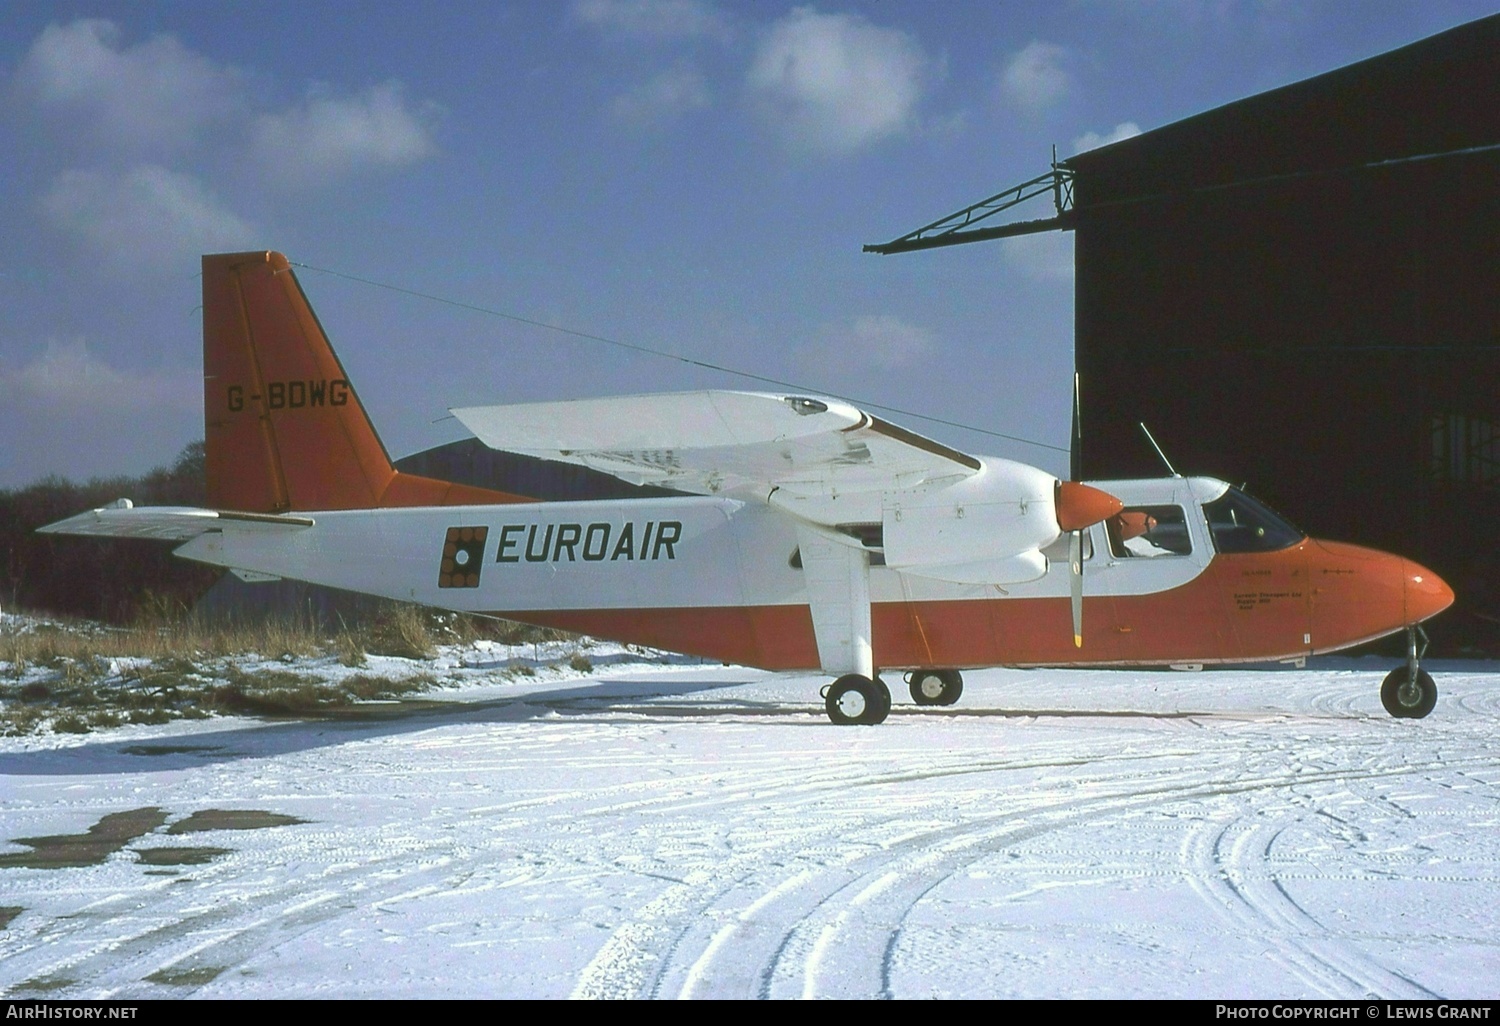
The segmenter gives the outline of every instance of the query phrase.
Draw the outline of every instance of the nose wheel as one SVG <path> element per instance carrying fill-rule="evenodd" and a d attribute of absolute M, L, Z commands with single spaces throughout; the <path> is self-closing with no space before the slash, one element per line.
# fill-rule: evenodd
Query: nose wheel
<path fill-rule="evenodd" d="M 1399 666 L 1386 676 L 1381 687 L 1381 701 L 1388 713 L 1397 718 L 1423 718 L 1433 711 L 1437 697 L 1437 688 L 1430 674 L 1420 668 L 1419 661 L 1428 644 L 1427 637 L 1419 625 L 1408 627 L 1408 656 L 1406 665 Z M 1420 651 L 1417 643 L 1420 636 Z"/>
<path fill-rule="evenodd" d="M 884 721 L 889 714 L 892 700 L 888 689 L 878 676 L 872 679 L 859 674 L 848 674 L 839 678 L 824 690 L 825 707 L 830 720 L 837 725 L 875 725 Z"/>

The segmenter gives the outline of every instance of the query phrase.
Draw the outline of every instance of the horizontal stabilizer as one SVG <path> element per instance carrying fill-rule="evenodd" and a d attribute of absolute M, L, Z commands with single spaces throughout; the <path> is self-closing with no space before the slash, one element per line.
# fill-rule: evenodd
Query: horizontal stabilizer
<path fill-rule="evenodd" d="M 207 532 L 227 530 L 269 532 L 305 529 L 314 525 L 312 518 L 211 510 L 191 507 L 150 507 L 134 508 L 123 501 L 116 505 L 92 510 L 39 528 L 40 533 L 149 539 L 163 541 L 185 541 Z"/>

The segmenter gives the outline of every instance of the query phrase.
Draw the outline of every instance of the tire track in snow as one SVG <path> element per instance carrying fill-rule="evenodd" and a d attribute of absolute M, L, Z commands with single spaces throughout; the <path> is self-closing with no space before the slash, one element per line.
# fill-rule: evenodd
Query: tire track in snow
<path fill-rule="evenodd" d="M 639 825 L 649 816 L 654 844 L 695 840 L 704 823 L 750 823 L 757 836 L 722 839 L 722 850 L 629 911 L 579 978 L 574 992 L 603 996 L 772 996 L 810 994 L 890 995 L 893 956 L 906 917 L 925 897 L 976 861 L 1037 836 L 1173 800 L 1199 800 L 1335 781 L 1393 779 L 1430 770 L 1494 774 L 1495 760 L 1347 769 L 1286 766 L 1290 743 L 1284 733 L 1255 738 L 1233 722 L 1220 750 L 1149 743 L 1125 728 L 1105 739 L 1032 742 L 1021 757 L 973 759 L 972 748 L 950 756 L 880 745 L 834 756 L 766 751 L 721 769 L 570 789 L 430 813 L 414 838 L 396 817 L 384 835 L 324 825 L 304 879 L 279 877 L 262 863 L 267 853 L 237 853 L 218 865 L 194 868 L 190 880 L 107 895 L 69 918 L 51 920 L 43 944 L 19 953 L 36 969 L 16 979 L 68 976 L 85 982 L 53 995 L 189 993 L 140 982 L 163 969 L 184 979 L 220 966 L 225 972 L 353 909 L 453 890 L 456 881 L 505 855 L 520 831 L 540 859 L 571 863 L 576 880 L 620 877 L 625 858 L 640 854 Z M 524 759 L 505 732 L 461 738 L 510 774 L 534 772 L 562 749 L 530 734 Z M 1267 931 L 1299 929 L 1297 914 L 1260 895 L 1238 914 Z M 1357 978 L 1312 955 L 1294 938 L 1288 958 L 1333 984 Z M 590 767 L 640 767 L 663 753 L 647 749 L 636 755 L 592 755 Z M 461 846 L 441 833 L 478 818 L 491 826 L 488 836 L 464 833 Z M 1070 795 L 1045 785 L 1048 770 L 1067 772 Z M 638 739 L 628 734 L 601 732 L 627 751 Z M 525 881 L 532 868 L 519 866 L 504 881 Z M 139 912 L 143 898 L 153 901 L 148 919 Z M 996 793 L 1011 805 L 994 812 Z M 638 874 L 652 876 L 649 859 Z"/>
<path fill-rule="evenodd" d="M 1075 754 L 1067 758 L 999 759 L 977 764 L 962 757 L 921 770 L 879 770 L 851 778 L 848 764 L 819 769 L 811 780 L 806 769 L 799 767 L 779 778 L 762 779 L 725 800 L 732 804 L 759 803 L 774 799 L 782 802 L 783 815 L 796 824 L 772 849 L 760 846 L 727 855 L 716 869 L 668 889 L 616 931 L 586 967 L 573 990 L 574 997 L 675 996 L 701 972 L 701 950 L 722 944 L 729 934 L 717 926 L 724 907 L 757 909 L 775 903 L 781 891 L 800 888 L 802 881 L 839 869 L 826 860 L 844 858 L 851 830 L 879 831 L 893 824 L 904 827 L 908 814 L 891 811 L 872 791 L 886 786 L 979 776 L 999 772 L 1075 767 L 1093 760 L 1091 755 Z M 823 820 L 814 814 L 828 798 L 847 795 L 851 792 L 872 792 L 867 811 Z M 760 878 L 768 862 L 787 869 L 793 875 L 764 892 Z M 750 996 L 759 996 L 762 985 L 759 975 L 744 984 Z M 687 966 L 677 956 L 678 950 L 700 951 Z M 699 803 L 684 803 L 671 811 L 698 811 Z"/>
<path fill-rule="evenodd" d="M 665 996 L 760 997 L 806 996 L 865 997 L 892 996 L 889 969 L 903 920 L 922 898 L 978 860 L 1045 833 L 1102 820 L 1169 800 L 1203 799 L 1281 790 L 1310 783 L 1400 777 L 1434 768 L 1423 766 L 1380 769 L 1360 774 L 1345 770 L 1298 772 L 1224 782 L 1190 779 L 1097 797 L 1020 810 L 921 833 L 889 848 L 872 851 L 841 865 L 806 865 L 747 902 L 747 878 L 717 888 L 699 880 L 661 898 L 649 911 L 650 929 L 643 929 L 639 917 L 618 930 L 580 977 L 574 996 L 605 997 Z M 1428 993 L 1399 975 L 1368 966 L 1344 953 L 1309 953 L 1302 937 L 1312 920 L 1300 910 L 1270 914 L 1277 904 L 1260 896 L 1235 899 L 1241 918 L 1268 932 L 1287 931 L 1287 961 L 1329 993 L 1347 996 L 1351 982 L 1360 991 L 1403 996 Z M 1209 868 L 1188 872 L 1190 880 L 1221 879 L 1226 875 L 1211 862 Z M 1337 948 L 1337 942 L 1325 931 L 1317 939 Z M 1350 964 L 1348 973 L 1335 967 L 1340 961 Z"/>
<path fill-rule="evenodd" d="M 187 993 L 260 953 L 360 906 L 376 906 L 422 890 L 437 891 L 467 864 L 484 862 L 503 839 L 458 857 L 447 838 L 406 839 L 372 854 L 325 826 L 315 831 L 335 861 L 311 881 L 283 880 L 259 888 L 243 883 L 245 875 L 255 876 L 257 853 L 237 852 L 219 862 L 149 888 L 150 915 L 141 915 L 142 890 L 112 895 L 45 924 L 7 952 L 7 973 L 18 985 L 29 981 L 71 979 L 79 984 L 47 991 L 50 996 L 157 996 Z M 723 774 L 703 773 L 669 782 L 649 781 L 563 791 L 472 809 L 455 809 L 447 818 L 464 821 L 476 815 L 495 817 L 552 806 L 559 811 L 515 822 L 514 830 L 612 819 L 645 811 L 660 815 L 714 817 L 723 809 L 753 801 L 792 804 L 811 802 L 848 786 L 847 768 L 831 767 L 811 771 L 801 767 L 770 775 L 752 769 L 735 774 L 732 786 L 710 793 L 706 785 L 723 781 Z M 1077 755 L 1069 758 L 1001 758 L 979 764 L 964 761 L 923 771 L 885 771 L 871 775 L 866 782 L 915 781 L 989 773 L 999 769 L 1049 769 L 1079 765 Z M 207 898 L 232 879 L 237 891 L 228 903 Z M 152 974 L 199 981 L 175 987 L 147 981 Z M 753 852 L 739 860 L 745 867 L 759 864 L 763 853 Z M 832 847 L 838 828 L 830 826 L 824 838 Z M 640 925 L 640 944 L 654 933 Z M 301 849 L 316 846 L 315 839 L 303 839 Z M 607 862 L 600 869 L 618 871 Z"/>
<path fill-rule="evenodd" d="M 1285 966 L 1292 975 L 1303 982 L 1316 997 L 1331 998 L 1431 999 L 1439 996 L 1398 973 L 1387 970 L 1366 957 L 1307 912 L 1286 889 L 1272 863 L 1272 846 L 1285 827 L 1301 817 L 1274 817 L 1267 820 L 1263 812 L 1238 807 L 1228 820 L 1204 819 L 1183 843 L 1183 864 L 1190 883 L 1206 904 L 1240 935 L 1254 937 L 1267 946 L 1267 955 Z"/>

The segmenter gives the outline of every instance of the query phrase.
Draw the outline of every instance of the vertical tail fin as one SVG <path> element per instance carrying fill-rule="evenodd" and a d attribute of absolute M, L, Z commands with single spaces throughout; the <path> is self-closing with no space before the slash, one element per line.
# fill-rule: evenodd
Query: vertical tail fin
<path fill-rule="evenodd" d="M 523 497 L 397 472 L 284 256 L 273 251 L 204 256 L 203 263 L 205 430 L 208 501 L 215 508 L 260 512 L 519 502 Z"/>

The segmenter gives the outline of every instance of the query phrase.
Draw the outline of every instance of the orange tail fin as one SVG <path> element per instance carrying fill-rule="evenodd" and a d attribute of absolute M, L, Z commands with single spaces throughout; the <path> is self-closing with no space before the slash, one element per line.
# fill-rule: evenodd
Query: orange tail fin
<path fill-rule="evenodd" d="M 273 251 L 203 256 L 204 381 L 207 494 L 212 507 L 252 512 L 306 511 L 408 506 L 509 503 L 529 501 L 520 496 L 403 473 L 396 471 L 284 256 Z"/>

